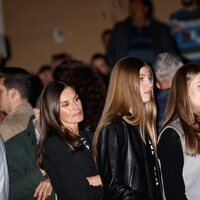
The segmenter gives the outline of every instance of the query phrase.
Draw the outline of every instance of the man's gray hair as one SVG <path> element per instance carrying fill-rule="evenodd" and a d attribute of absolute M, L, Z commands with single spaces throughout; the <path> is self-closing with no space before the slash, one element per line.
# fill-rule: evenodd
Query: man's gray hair
<path fill-rule="evenodd" d="M 173 54 L 167 52 L 163 52 L 165 53 L 162 53 L 157 56 L 153 65 L 153 70 L 154 70 L 157 81 L 160 83 L 167 81 L 172 80 L 174 75 L 176 72 L 183 64 L 180 58 L 177 56 Z"/>

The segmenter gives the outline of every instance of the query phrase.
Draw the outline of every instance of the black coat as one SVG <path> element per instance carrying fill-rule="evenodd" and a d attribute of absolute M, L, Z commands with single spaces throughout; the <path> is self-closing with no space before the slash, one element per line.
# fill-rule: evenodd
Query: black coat
<path fill-rule="evenodd" d="M 98 153 L 97 160 L 99 172 L 104 186 L 104 199 L 109 200 L 158 200 L 162 199 L 161 196 L 157 197 L 156 198 L 154 170 L 150 170 L 150 164 L 148 156 L 145 145 L 140 136 L 138 126 L 131 125 L 127 123 L 123 120 L 117 120 L 110 124 L 105 126 L 102 130 L 99 138 L 98 147 Z M 160 193 L 160 187 L 159 190 Z"/>

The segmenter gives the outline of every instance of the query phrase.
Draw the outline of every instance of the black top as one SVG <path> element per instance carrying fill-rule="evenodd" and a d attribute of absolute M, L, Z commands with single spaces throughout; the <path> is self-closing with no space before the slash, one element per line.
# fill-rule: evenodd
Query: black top
<path fill-rule="evenodd" d="M 158 156 L 160 160 L 163 178 L 165 193 L 166 199 L 169 200 L 186 200 L 184 180 L 182 175 L 183 169 L 184 160 L 181 141 L 179 136 L 177 132 L 173 129 L 171 128 L 167 128 L 162 134 L 161 138 L 158 144 Z"/>
<path fill-rule="evenodd" d="M 58 200 L 96 200 L 101 199 L 102 193 L 102 187 L 98 187 L 90 186 L 86 178 L 87 177 L 97 175 L 97 173 L 88 144 L 84 142 L 85 146 L 84 151 L 80 151 L 75 153 L 71 153 L 67 145 L 62 142 L 57 136 L 52 136 L 47 139 L 45 146 L 44 166 L 47 173 L 52 183 L 54 189 L 58 197 Z M 85 138 L 83 135 L 81 137 Z"/>
<path fill-rule="evenodd" d="M 101 176 L 104 187 L 104 199 L 107 200 L 162 200 L 161 193 L 156 191 L 161 189 L 156 186 L 154 171 L 153 167 L 155 164 L 155 160 L 152 159 L 153 156 L 142 140 L 139 131 L 139 127 L 129 124 L 122 119 L 117 120 L 109 124 L 102 128 L 98 143 L 98 152 L 97 161 L 99 172 Z"/>

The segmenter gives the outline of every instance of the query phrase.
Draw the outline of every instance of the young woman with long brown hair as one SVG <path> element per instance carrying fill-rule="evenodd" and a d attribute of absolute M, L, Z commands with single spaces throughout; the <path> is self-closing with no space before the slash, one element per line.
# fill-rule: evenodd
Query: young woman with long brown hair
<path fill-rule="evenodd" d="M 131 200 L 136 199 L 151 200 L 158 200 L 162 199 L 159 171 L 155 152 L 156 146 L 156 129 L 155 125 L 156 121 L 156 107 L 153 92 L 153 76 L 151 68 L 141 60 L 133 57 L 126 57 L 117 62 L 112 71 L 105 105 L 101 119 L 94 136 L 94 154 L 96 162 L 102 181 L 104 188 L 104 199 L 109 200 L 117 199 L 118 200 Z"/>
<path fill-rule="evenodd" d="M 164 185 L 165 195 L 167 200 L 200 200 L 200 64 L 196 64 L 186 64 L 177 71 L 174 77 L 166 111 L 165 110 L 164 123 L 159 137 L 158 150 L 158 155 L 160 159 Z"/>

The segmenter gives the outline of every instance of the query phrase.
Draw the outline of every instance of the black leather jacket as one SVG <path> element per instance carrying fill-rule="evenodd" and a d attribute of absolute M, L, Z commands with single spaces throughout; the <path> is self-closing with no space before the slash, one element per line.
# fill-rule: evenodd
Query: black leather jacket
<path fill-rule="evenodd" d="M 160 195 L 156 195 L 154 171 L 149 169 L 149 159 L 146 152 L 146 147 L 140 136 L 138 126 L 131 125 L 127 123 L 124 120 L 120 119 L 104 127 L 101 132 L 98 144 L 98 150 L 97 163 L 99 171 L 104 187 L 104 199 L 108 200 L 158 200 L 162 199 Z"/>

